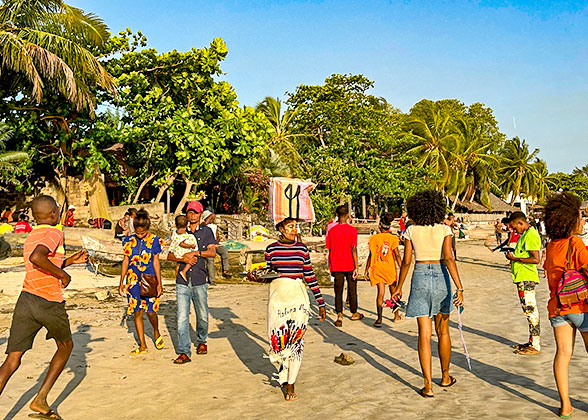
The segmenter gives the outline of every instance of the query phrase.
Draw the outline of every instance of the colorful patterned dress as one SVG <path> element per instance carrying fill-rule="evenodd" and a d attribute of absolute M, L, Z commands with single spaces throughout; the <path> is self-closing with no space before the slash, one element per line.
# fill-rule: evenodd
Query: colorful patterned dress
<path fill-rule="evenodd" d="M 309 286 L 319 306 L 323 308 L 325 304 L 312 267 L 308 248 L 302 243 L 285 244 L 280 241 L 267 246 L 265 254 L 266 262 L 271 268 L 279 273 L 281 277 L 272 281 L 269 292 L 268 307 L 268 333 L 270 344 L 269 357 L 271 361 L 280 365 L 277 379 L 280 384 L 288 383 L 294 384 L 301 365 L 304 346 L 304 336 L 307 330 L 311 308 L 305 283 Z"/>
<path fill-rule="evenodd" d="M 163 240 L 149 232 L 143 239 L 139 239 L 135 234 L 126 237 L 123 241 L 123 252 L 125 256 L 129 257 L 129 265 L 126 280 L 125 289 L 128 301 L 127 315 L 138 311 L 143 310 L 149 313 L 156 313 L 159 308 L 159 298 L 154 297 L 150 298 L 140 297 L 140 284 L 139 280 L 142 273 L 147 274 L 156 275 L 153 263 L 154 256 L 160 254 L 162 250 Z"/>

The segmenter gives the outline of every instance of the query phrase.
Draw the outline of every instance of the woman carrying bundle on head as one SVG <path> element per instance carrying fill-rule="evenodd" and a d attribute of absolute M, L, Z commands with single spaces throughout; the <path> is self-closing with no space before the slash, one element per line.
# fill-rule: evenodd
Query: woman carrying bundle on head
<path fill-rule="evenodd" d="M 295 389 L 295 382 L 302 361 L 303 345 L 303 339 L 307 329 L 310 312 L 310 304 L 308 296 L 303 280 L 308 284 L 319 306 L 319 318 L 322 323 L 326 316 L 325 305 L 311 263 L 308 249 L 303 243 L 296 241 L 298 222 L 294 219 L 288 218 L 275 225 L 280 234 L 280 239 L 266 248 L 265 257 L 267 265 L 274 271 L 279 272 L 280 277 L 272 281 L 269 292 L 268 309 L 268 333 L 270 344 L 270 361 L 279 363 L 278 380 L 281 386 L 285 388 L 285 401 L 292 401 L 298 398 Z"/>
<path fill-rule="evenodd" d="M 554 333 L 557 348 L 553 365 L 553 369 L 561 403 L 559 414 L 562 418 L 570 417 L 573 410 L 569 396 L 569 374 L 568 370 L 574 347 L 576 330 L 580 331 L 585 346 L 588 352 L 588 302 L 580 296 L 586 292 L 586 275 L 588 271 L 588 252 L 582 240 L 576 236 L 582 233 L 584 222 L 580 212 L 581 201 L 575 195 L 568 193 L 556 193 L 549 198 L 544 209 L 544 219 L 546 232 L 550 240 L 546 247 L 546 253 L 544 266 L 547 276 L 550 293 L 548 304 L 548 314 Z"/>
<path fill-rule="evenodd" d="M 453 309 L 453 304 L 463 306 L 463 287 L 457 269 L 453 253 L 452 242 L 453 233 L 449 226 L 442 224 L 446 210 L 445 201 L 441 193 L 434 191 L 425 191 L 408 198 L 406 204 L 408 215 L 413 224 L 407 228 L 405 235 L 405 248 L 398 283 L 391 299 L 396 300 L 401 298 L 403 285 L 411 265 L 414 251 L 416 261 L 413 273 L 406 312 L 406 318 L 417 318 L 418 330 L 418 353 L 424 380 L 424 387 L 418 391 L 422 397 L 433 397 L 432 380 L 432 360 L 431 351 L 432 319 L 434 318 L 435 328 L 438 338 L 438 346 L 442 372 L 441 387 L 451 387 L 457 380 L 449 374 L 451 354 L 451 342 L 449 332 L 449 315 Z M 451 276 L 458 290 L 452 303 Z"/>

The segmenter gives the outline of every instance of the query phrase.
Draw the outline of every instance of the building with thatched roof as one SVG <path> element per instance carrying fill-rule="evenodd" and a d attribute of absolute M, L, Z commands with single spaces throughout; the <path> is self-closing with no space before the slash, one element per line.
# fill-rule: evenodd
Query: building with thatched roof
<path fill-rule="evenodd" d="M 502 213 L 513 212 L 519 210 L 519 208 L 511 205 L 506 202 L 490 192 L 489 198 L 489 202 L 490 206 L 489 208 L 479 203 L 472 201 L 464 201 L 458 200 L 455 206 L 455 210 L 458 212 L 471 213 Z M 449 198 L 453 204 L 455 200 L 455 196 Z"/>

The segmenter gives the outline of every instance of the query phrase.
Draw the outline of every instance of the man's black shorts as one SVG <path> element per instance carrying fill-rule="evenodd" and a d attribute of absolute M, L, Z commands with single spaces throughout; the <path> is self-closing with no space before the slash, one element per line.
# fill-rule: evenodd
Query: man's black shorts
<path fill-rule="evenodd" d="M 7 346 L 6 353 L 15 352 L 24 352 L 32 348 L 34 338 L 43 326 L 47 329 L 46 339 L 54 339 L 60 342 L 66 342 L 72 339 L 69 319 L 65 309 L 65 301 L 59 303 L 49 301 L 41 297 L 22 291 L 19 297 L 14 310 L 11 328 Z"/>

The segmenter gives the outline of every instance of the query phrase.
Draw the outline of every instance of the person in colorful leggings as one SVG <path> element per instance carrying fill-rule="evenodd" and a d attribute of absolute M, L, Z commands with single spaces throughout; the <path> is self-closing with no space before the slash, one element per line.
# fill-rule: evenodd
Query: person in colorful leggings
<path fill-rule="evenodd" d="M 519 344 L 514 345 L 515 353 L 523 355 L 530 355 L 539 353 L 540 349 L 540 329 L 539 312 L 537 306 L 535 289 L 539 281 L 537 266 L 540 261 L 541 238 L 536 229 L 529 224 L 525 215 L 523 212 L 518 211 L 511 214 L 509 220 L 509 224 L 517 233 L 521 235 L 516 245 L 514 252 L 509 252 L 505 254 L 506 258 L 511 261 L 511 270 L 513 281 L 517 287 L 519 297 L 523 311 L 527 318 L 529 329 L 529 339 L 527 343 Z"/>

